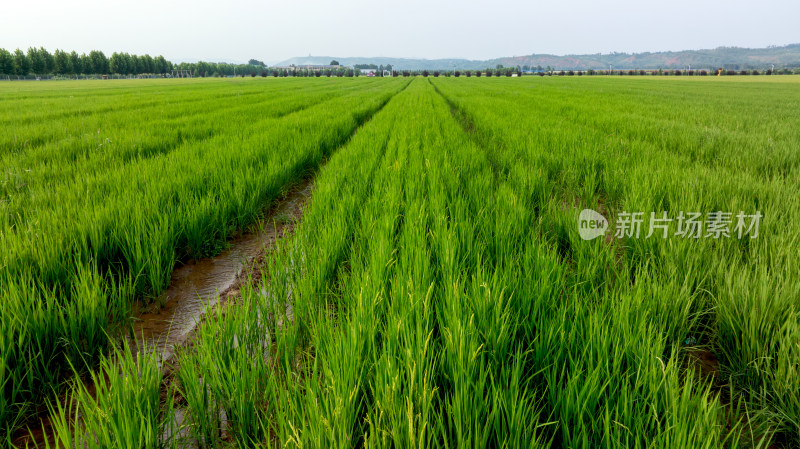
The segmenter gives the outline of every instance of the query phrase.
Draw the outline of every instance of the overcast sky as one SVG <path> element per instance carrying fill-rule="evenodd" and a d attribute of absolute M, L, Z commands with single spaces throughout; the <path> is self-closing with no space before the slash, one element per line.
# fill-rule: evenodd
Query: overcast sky
<path fill-rule="evenodd" d="M 98 49 L 109 55 L 114 51 L 165 56 L 172 61 L 193 60 L 244 62 L 251 58 L 273 63 L 294 56 L 373 56 L 483 59 L 539 53 L 567 54 L 652 51 L 712 48 L 719 46 L 762 47 L 800 42 L 800 0 L 678 0 L 656 1 L 628 0 L 550 0 L 546 1 L 480 0 L 405 0 L 401 1 L 329 0 L 279 1 L 231 0 L 4 0 L 0 10 L 0 47 L 10 49 L 43 46 L 52 52 L 57 48 L 82 52 Z"/>

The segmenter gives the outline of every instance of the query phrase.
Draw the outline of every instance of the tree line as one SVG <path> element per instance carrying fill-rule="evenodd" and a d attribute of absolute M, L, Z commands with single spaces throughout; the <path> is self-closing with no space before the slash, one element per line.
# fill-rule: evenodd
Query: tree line
<path fill-rule="evenodd" d="M 252 59 L 246 64 L 216 63 L 212 62 L 172 63 L 161 56 L 139 55 L 116 51 L 108 58 L 102 51 L 96 50 L 80 54 L 74 51 L 68 52 L 59 49 L 52 53 L 41 47 L 31 47 L 25 52 L 17 48 L 13 53 L 0 47 L 0 76 L 17 76 L 21 77 L 50 75 L 61 76 L 84 75 L 141 75 L 145 74 L 164 75 L 174 70 L 185 71 L 196 77 L 248 76 L 299 77 L 349 77 L 361 75 L 361 70 L 378 69 L 376 75 L 381 76 L 389 73 L 393 76 L 466 76 L 504 76 L 521 75 L 525 72 L 534 71 L 538 76 L 553 75 L 592 75 L 596 74 L 631 75 L 657 74 L 662 75 L 699 75 L 716 74 L 715 72 L 670 70 L 649 71 L 639 70 L 593 71 L 556 71 L 550 67 L 528 66 L 505 67 L 499 64 L 494 69 L 458 71 L 433 70 L 398 71 L 390 65 L 358 64 L 354 68 L 342 67 L 319 70 L 296 68 L 267 67 L 263 61 Z M 744 71 L 723 70 L 723 75 L 759 74 L 758 71 Z M 792 73 L 787 69 L 774 71 L 768 69 L 765 74 Z M 331 61 L 331 66 L 339 66 L 338 61 Z"/>
<path fill-rule="evenodd" d="M 69 52 L 58 49 L 51 53 L 43 47 L 30 47 L 27 52 L 17 49 L 12 52 L 0 47 L 0 76 L 16 76 L 20 77 L 53 75 L 62 76 L 87 75 L 91 76 L 106 75 L 141 75 L 146 74 L 165 75 L 175 70 L 185 71 L 199 77 L 245 75 L 252 75 L 266 68 L 266 64 L 262 61 L 251 59 L 248 64 L 237 64 L 206 62 L 202 61 L 193 63 L 174 63 L 167 60 L 162 56 L 139 55 L 122 52 L 114 52 L 109 58 L 99 49 L 80 54 L 74 51 Z"/>
<path fill-rule="evenodd" d="M 164 74 L 172 70 L 173 64 L 161 56 L 153 57 L 147 54 L 141 56 L 127 53 L 113 53 L 109 59 L 102 51 L 94 50 L 87 53 L 67 52 L 59 49 L 52 53 L 42 47 L 37 48 L 31 47 L 25 52 L 17 48 L 13 53 L 0 47 L 0 75 L 14 75 L 19 76 L 38 75 L 98 75 L 115 74 L 128 75 L 151 74 Z"/>

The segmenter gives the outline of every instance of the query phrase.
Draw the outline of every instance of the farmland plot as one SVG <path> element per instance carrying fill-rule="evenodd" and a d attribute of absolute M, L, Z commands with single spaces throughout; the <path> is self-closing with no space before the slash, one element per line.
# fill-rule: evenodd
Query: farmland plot
<path fill-rule="evenodd" d="M 85 333 L 96 322 L 142 296 L 159 297 L 175 261 L 216 253 L 226 238 L 249 224 L 282 187 L 329 155 L 314 181 L 313 194 L 294 233 L 267 256 L 257 281 L 243 284 L 239 297 L 202 321 L 192 345 L 179 350 L 175 373 L 165 377 L 153 355 L 137 360 L 124 345 L 116 355 L 92 354 L 97 393 L 82 384 L 51 408 L 58 441 L 96 447 L 226 446 L 401 447 L 791 447 L 800 444 L 800 294 L 798 205 L 800 149 L 797 82 L 791 79 L 535 79 L 281 80 L 146 87 L 176 100 L 184 115 L 144 95 L 142 110 L 162 111 L 151 127 L 134 125 L 142 116 L 120 110 L 107 150 L 96 151 L 98 141 L 39 125 L 38 117 L 76 127 L 103 122 L 86 104 L 73 107 L 86 118 L 22 109 L 16 128 L 33 145 L 4 140 L 4 248 L 9 248 L 0 277 L 9 287 L 2 315 L 10 339 L 6 360 L 11 395 L 5 401 L 18 404 L 31 397 L 24 367 L 37 367 L 30 381 L 47 386 L 59 366 L 87 355 Z M 580 220 L 586 210 L 607 219 L 606 233 L 587 237 Z M 14 102 L 59 102 L 55 92 L 19 90 Z M 112 88 L 86 99 L 100 109 L 114 105 Z M 6 406 L 6 422 L 14 425 L 21 408 Z M 684 213 L 702 216 L 690 233 Z M 60 360 L 44 359 L 57 348 Z"/>

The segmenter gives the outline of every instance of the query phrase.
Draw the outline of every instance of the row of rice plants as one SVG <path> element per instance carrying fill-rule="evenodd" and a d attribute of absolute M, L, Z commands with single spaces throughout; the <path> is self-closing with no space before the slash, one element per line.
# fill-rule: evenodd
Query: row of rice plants
<path fill-rule="evenodd" d="M 740 423 L 750 443 L 800 442 L 800 376 L 798 298 L 796 253 L 800 236 L 798 225 L 798 139 L 783 108 L 774 104 L 795 105 L 800 101 L 792 80 L 780 83 L 752 80 L 711 86 L 705 82 L 658 83 L 647 80 L 631 83 L 608 79 L 560 86 L 540 82 L 526 90 L 502 81 L 493 85 L 455 86 L 443 79 L 434 82 L 451 103 L 455 114 L 468 124 L 474 139 L 486 147 L 503 179 L 507 179 L 522 196 L 532 192 L 522 170 L 539 171 L 554 189 L 553 196 L 561 200 L 536 214 L 543 225 L 542 233 L 572 261 L 575 282 L 601 298 L 618 291 L 606 300 L 620 301 L 616 294 L 634 295 L 667 320 L 660 333 L 666 344 L 661 360 L 681 366 L 695 366 L 698 354 L 711 359 L 712 382 L 694 381 L 698 387 L 707 386 L 722 399 L 730 428 L 745 410 L 750 415 Z M 675 221 L 679 212 L 733 212 L 732 234 L 738 211 L 763 214 L 758 238 L 683 238 L 674 236 L 646 238 L 646 227 L 639 238 L 612 239 L 610 245 L 582 241 L 577 234 L 578 212 L 585 207 L 601 211 L 611 220 L 611 234 L 620 211 L 665 212 Z M 513 88 L 514 100 L 502 94 Z M 600 249 L 599 255 L 588 250 L 594 246 Z M 754 118 L 752 110 L 763 111 Z"/>
<path fill-rule="evenodd" d="M 2 231 L 0 243 L 4 249 L 0 263 L 0 308 L 0 351 L 2 355 L 0 417 L 4 434 L 9 435 L 33 407 L 32 401 L 50 393 L 66 372 L 92 364 L 105 349 L 113 323 L 128 316 L 131 301 L 144 295 L 156 298 L 166 286 L 176 260 L 214 254 L 234 232 L 242 231 L 286 186 L 348 139 L 353 130 L 381 108 L 404 83 L 399 80 L 391 83 L 366 83 L 358 88 L 331 95 L 313 89 L 308 95 L 312 102 L 296 109 L 303 101 L 279 100 L 275 104 L 292 113 L 275 115 L 256 107 L 236 111 L 239 115 L 226 132 L 198 142 L 184 142 L 167 152 L 79 175 L 68 183 L 45 184 L 26 204 L 35 210 L 32 217 Z M 302 91 L 292 94 L 303 98 Z"/>

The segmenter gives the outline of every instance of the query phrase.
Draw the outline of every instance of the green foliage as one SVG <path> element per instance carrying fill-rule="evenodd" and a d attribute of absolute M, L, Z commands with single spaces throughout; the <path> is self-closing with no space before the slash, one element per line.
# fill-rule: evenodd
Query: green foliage
<path fill-rule="evenodd" d="M 179 394 L 186 414 L 182 430 L 201 447 L 491 447 L 726 448 L 800 445 L 800 313 L 796 283 L 800 209 L 800 140 L 784 113 L 800 108 L 796 78 L 785 77 L 571 77 L 476 80 L 440 77 L 396 80 L 177 80 L 124 84 L 109 93 L 63 85 L 6 88 L 4 118 L 16 134 L 0 137 L 2 165 L 10 168 L 0 184 L 0 245 L 9 251 L 0 256 L 0 352 L 4 390 L 0 418 L 8 430 L 19 425 L 39 391 L 56 384 L 64 367 L 95 366 L 96 399 L 77 384 L 71 399 L 54 404 L 59 440 L 68 446 L 147 447 L 175 445 L 174 405 Z M 315 179 L 313 196 L 292 236 L 283 240 L 265 258 L 260 282 L 242 285 L 239 297 L 220 310 L 208 310 L 193 345 L 180 351 L 175 393 L 164 385 L 154 357 L 138 359 L 125 347 L 112 358 L 104 356 L 110 324 L 101 317 L 120 315 L 133 298 L 162 292 L 175 261 L 213 254 L 227 238 L 246 227 L 284 186 L 325 159 Z M 760 211 L 764 216 L 758 239 L 609 238 L 583 241 L 578 234 L 578 215 L 584 207 L 603 212 L 614 228 L 618 212 Z M 711 367 L 695 362 L 701 354 Z"/>
<path fill-rule="evenodd" d="M 156 352 L 149 352 L 145 355 L 125 345 L 114 351 L 112 358 L 103 358 L 98 369 L 92 371 L 88 386 L 79 380 L 74 381 L 66 398 L 47 405 L 53 422 L 55 447 L 113 448 L 146 449 L 158 449 L 166 446 L 170 441 L 164 441 L 164 435 L 175 435 L 175 424 L 173 415 L 174 393 L 167 391 L 166 399 L 162 401 L 161 393 L 163 373 L 158 364 Z"/>
<path fill-rule="evenodd" d="M 786 293 L 793 271 L 786 245 L 776 246 L 784 273 L 759 301 L 768 305 L 777 294 L 788 299 L 752 315 L 753 304 L 731 298 L 730 334 L 718 325 L 719 279 L 730 278 L 729 265 L 741 248 L 737 242 L 681 241 L 582 242 L 575 225 L 580 207 L 649 208 L 751 207 L 757 203 L 759 173 L 778 168 L 756 152 L 731 150 L 722 140 L 706 144 L 728 149 L 728 157 L 748 159 L 747 190 L 727 172 L 741 166 L 734 160 L 713 167 L 731 181 L 715 186 L 719 178 L 701 161 L 696 135 L 697 117 L 714 117 L 717 105 L 742 100 L 727 86 L 717 86 L 706 96 L 686 96 L 686 89 L 710 90 L 707 84 L 663 85 L 657 78 L 629 97 L 608 97 L 606 93 L 631 89 L 616 79 L 572 80 L 565 91 L 561 82 L 508 96 L 516 81 L 478 82 L 416 79 L 333 156 L 315 182 L 314 197 L 295 236 L 268 259 L 262 284 L 242 291 L 242 308 L 212 322 L 187 360 L 208 373 L 236 372 L 235 380 L 207 376 L 186 386 L 196 392 L 195 416 L 201 416 L 207 405 L 199 386 L 207 386 L 220 405 L 233 397 L 261 403 L 261 417 L 249 417 L 248 439 L 272 434 L 279 446 L 431 446 L 446 442 L 454 446 L 499 447 L 737 447 L 747 442 L 765 447 L 775 431 L 793 432 L 792 371 L 799 357 L 790 350 L 782 352 L 779 375 L 753 384 L 760 387 L 781 385 L 782 402 L 740 385 L 723 402 L 718 384 L 686 368 L 692 357 L 684 344 L 687 335 L 699 335 L 705 347 L 727 360 L 721 341 L 739 350 L 732 334 L 749 319 L 753 352 L 742 361 L 764 360 L 760 373 L 783 341 L 777 323 L 797 323 Z M 790 94 L 793 83 L 761 86 L 748 101 L 769 108 L 763 89 L 778 97 Z M 784 133 L 777 153 L 791 167 L 797 167 L 794 134 Z M 751 276 L 751 267 L 742 266 L 741 279 L 730 291 L 749 292 L 770 278 Z M 796 198 L 794 181 L 782 178 L 770 182 L 775 198 Z M 660 96 L 647 97 L 652 88 L 668 89 L 678 112 Z M 243 355 L 220 353 L 219 341 L 237 343 Z M 687 181 L 702 183 L 703 189 L 689 190 L 678 187 Z M 609 171 L 619 163 L 633 178 Z M 198 417 L 197 428 L 217 428 Z M 610 139 L 608 129 L 622 130 L 625 134 Z M 740 136 L 750 148 L 759 139 Z M 796 240 L 796 226 L 783 237 Z M 619 121 L 632 111 L 640 118 Z M 774 314 L 768 326 L 759 317 Z M 758 345 L 772 338 L 776 347 Z M 665 137 L 663 117 L 670 117 Z"/>
<path fill-rule="evenodd" d="M 14 58 L 12 54 L 7 50 L 0 48 L 0 75 L 10 75 L 14 74 Z"/>
<path fill-rule="evenodd" d="M 14 55 L 14 73 L 19 76 L 24 76 L 28 74 L 30 70 L 30 62 L 27 56 L 20 49 L 16 49 Z"/>
<path fill-rule="evenodd" d="M 2 85 L 3 107 L 0 116 L 15 132 L 0 137 L 2 165 L 9 168 L 0 179 L 0 285 L 0 352 L 2 359 L 0 385 L 4 386 L 0 408 L 0 429 L 10 433 L 44 393 L 48 395 L 64 371 L 92 366 L 108 346 L 107 335 L 128 316 L 133 299 L 157 299 L 166 287 L 176 261 L 213 255 L 227 238 L 249 225 L 285 186 L 340 145 L 366 117 L 382 105 L 400 85 L 366 80 L 356 86 L 308 82 L 300 90 L 286 83 L 232 85 L 219 81 L 199 84 L 164 80 L 146 86 L 124 80 L 102 95 L 95 94 L 102 81 L 80 83 L 52 82 L 42 88 L 27 84 Z"/>

